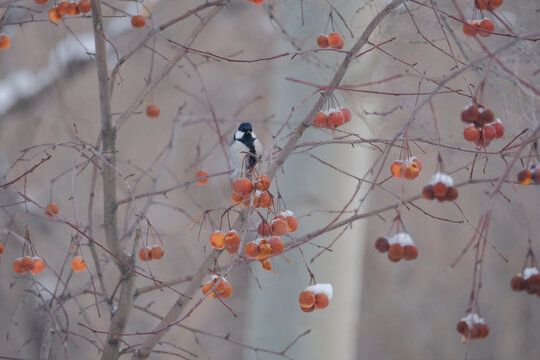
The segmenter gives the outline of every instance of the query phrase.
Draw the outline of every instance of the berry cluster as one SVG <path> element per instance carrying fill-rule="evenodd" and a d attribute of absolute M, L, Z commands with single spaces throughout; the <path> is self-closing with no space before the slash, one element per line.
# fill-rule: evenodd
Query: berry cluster
<path fill-rule="evenodd" d="M 211 280 L 203 285 L 202 289 L 202 293 L 205 295 L 213 288 L 219 280 L 219 282 L 215 288 L 208 296 L 210 298 L 220 297 L 221 298 L 227 298 L 231 296 L 233 291 L 232 285 L 224 278 L 226 277 L 221 277 L 217 275 L 213 275 Z"/>
<path fill-rule="evenodd" d="M 342 37 L 337 33 L 330 33 L 328 36 L 323 34 L 318 37 L 317 40 L 317 45 L 321 48 L 326 48 L 330 47 L 336 49 L 342 49 L 344 45 L 344 43 Z"/>
<path fill-rule="evenodd" d="M 254 258 L 260 260 L 263 269 L 268 271 L 272 271 L 272 267 L 268 259 L 271 255 L 275 255 L 279 254 L 283 252 L 284 245 L 281 239 L 276 236 L 269 239 L 263 238 L 258 238 L 255 240 L 247 243 L 244 250 L 247 257 L 250 258 Z"/>
<path fill-rule="evenodd" d="M 533 163 L 526 168 L 518 172 L 517 176 L 517 180 L 520 184 L 525 185 L 529 185 L 532 181 L 536 184 L 540 184 L 540 167 Z"/>
<path fill-rule="evenodd" d="M 483 37 L 489 37 L 493 32 L 495 28 L 493 21 L 486 18 L 481 20 L 471 20 L 464 23 L 463 27 L 463 31 L 465 35 L 470 36 L 474 36 L 477 34 Z"/>
<path fill-rule="evenodd" d="M 484 319 L 480 317 L 475 313 L 471 313 L 465 317 L 460 320 L 457 325 L 457 329 L 458 333 L 462 334 L 464 342 L 475 339 L 482 339 L 487 337 L 489 333 L 489 328 Z"/>
<path fill-rule="evenodd" d="M 422 197 L 429 200 L 432 200 L 436 198 L 439 202 L 448 201 L 453 201 L 457 199 L 458 195 L 458 191 L 453 185 L 453 180 L 449 175 L 438 172 L 434 174 L 430 182 L 423 189 L 422 193 Z"/>
<path fill-rule="evenodd" d="M 464 139 L 468 141 L 473 142 L 480 147 L 486 147 L 490 144 L 491 140 L 501 138 L 504 134 L 504 127 L 500 119 L 495 119 L 493 112 L 487 108 L 481 107 L 473 103 L 466 107 L 461 113 L 461 120 L 471 125 L 466 126 L 463 133 Z"/>
<path fill-rule="evenodd" d="M 91 5 L 89 0 L 80 0 L 78 3 L 76 2 L 60 1 L 56 7 L 49 8 L 48 15 L 49 19 L 53 22 L 57 22 L 61 20 L 66 15 L 74 16 L 83 13 L 88 13 L 91 9 Z M 38 4 L 42 4 L 47 3 L 47 0 L 34 0 Z"/>
<path fill-rule="evenodd" d="M 398 178 L 404 177 L 409 180 L 415 179 L 419 174 L 422 168 L 422 162 L 418 158 L 413 156 L 405 160 L 397 160 L 392 163 L 391 168 L 391 173 L 393 177 Z"/>
<path fill-rule="evenodd" d="M 25 257 L 20 257 L 15 259 L 12 266 L 14 271 L 18 273 L 23 274 L 30 272 L 33 274 L 38 274 L 42 272 L 45 268 L 45 264 L 42 258 L 36 256 L 32 257 L 28 256 L 23 256 Z"/>
<path fill-rule="evenodd" d="M 529 294 L 533 295 L 535 294 L 540 298 L 540 273 L 536 267 L 530 267 L 523 270 L 523 275 L 519 274 L 513 277 L 510 284 L 513 291 L 525 291 Z"/>
<path fill-rule="evenodd" d="M 270 223 L 264 220 L 259 224 L 258 229 L 258 234 L 262 236 L 268 236 L 273 235 L 278 236 L 282 236 L 290 232 L 296 231 L 298 227 L 298 221 L 291 210 L 284 210 L 274 217 Z"/>
<path fill-rule="evenodd" d="M 214 249 L 219 250 L 226 248 L 228 252 L 232 254 L 237 252 L 239 247 L 240 239 L 238 232 L 235 230 L 230 230 L 229 232 L 225 233 L 219 230 L 217 230 L 210 236 L 209 240 L 210 244 Z"/>
<path fill-rule="evenodd" d="M 4 50 L 9 48 L 11 43 L 11 42 L 10 38 L 6 35 L 0 35 L 0 50 Z"/>
<path fill-rule="evenodd" d="M 375 247 L 379 252 L 383 253 L 388 252 L 388 256 L 389 260 L 393 262 L 397 262 L 402 259 L 407 260 L 413 260 L 417 258 L 418 254 L 418 250 L 409 234 L 403 232 L 395 234 L 392 238 L 382 237 L 378 238 L 375 243 Z"/>
<path fill-rule="evenodd" d="M 154 245 L 153 247 L 148 247 L 142 248 L 139 252 L 139 258 L 143 261 L 157 260 L 161 259 L 164 255 L 164 250 L 162 246 L 158 245 Z"/>
<path fill-rule="evenodd" d="M 313 121 L 313 124 L 318 128 L 327 128 L 334 129 L 346 123 L 350 122 L 352 115 L 350 110 L 346 108 L 343 107 L 331 109 L 325 112 L 319 112 Z"/>
<path fill-rule="evenodd" d="M 333 295 L 333 289 L 331 284 L 321 283 L 315 285 L 309 286 L 300 293 L 299 298 L 300 307 L 303 312 L 311 312 L 317 309 L 323 309 L 327 307 Z"/>
<path fill-rule="evenodd" d="M 492 10 L 501 6 L 503 2 L 503 0 L 475 0 L 475 7 L 480 10 Z"/>

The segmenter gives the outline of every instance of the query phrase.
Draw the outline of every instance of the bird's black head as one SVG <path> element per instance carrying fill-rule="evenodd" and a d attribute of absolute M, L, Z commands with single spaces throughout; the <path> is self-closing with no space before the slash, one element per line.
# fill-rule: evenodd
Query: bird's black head
<path fill-rule="evenodd" d="M 247 122 L 243 122 L 245 123 L 241 123 L 238 128 L 238 131 L 245 132 L 252 132 L 252 127 L 251 123 Z"/>

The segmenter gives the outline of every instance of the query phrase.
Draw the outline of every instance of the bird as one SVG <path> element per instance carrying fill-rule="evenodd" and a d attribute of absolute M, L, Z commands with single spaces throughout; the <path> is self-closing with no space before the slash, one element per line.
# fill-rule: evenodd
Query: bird
<path fill-rule="evenodd" d="M 251 122 L 243 122 L 238 127 L 237 131 L 236 131 L 230 144 L 229 158 L 231 166 L 234 170 L 232 177 L 246 169 L 248 176 L 253 168 L 260 159 L 263 149 L 263 145 L 257 137 L 252 128 Z"/>

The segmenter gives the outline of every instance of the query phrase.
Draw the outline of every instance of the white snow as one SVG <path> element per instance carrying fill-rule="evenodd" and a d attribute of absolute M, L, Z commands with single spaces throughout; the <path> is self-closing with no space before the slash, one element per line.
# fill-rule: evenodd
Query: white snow
<path fill-rule="evenodd" d="M 309 286 L 304 290 L 306 291 L 310 291 L 314 293 L 315 295 L 320 294 L 325 294 L 328 298 L 330 300 L 332 299 L 333 293 L 333 289 L 331 284 L 327 283 L 320 283 L 318 284 Z"/>
<path fill-rule="evenodd" d="M 535 267 L 531 267 L 529 268 L 525 268 L 523 272 L 523 278 L 526 280 L 530 277 L 534 275 L 540 274 L 537 268 Z"/>

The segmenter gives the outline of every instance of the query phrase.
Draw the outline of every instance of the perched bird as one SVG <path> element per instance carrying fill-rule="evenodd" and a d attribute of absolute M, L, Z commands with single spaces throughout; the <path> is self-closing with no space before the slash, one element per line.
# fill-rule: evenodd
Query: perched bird
<path fill-rule="evenodd" d="M 262 143 L 257 138 L 252 129 L 252 125 L 248 121 L 240 124 L 230 144 L 230 152 L 229 156 L 231 165 L 235 171 L 231 176 L 235 176 L 236 174 L 244 169 L 248 171 L 252 169 L 260 158 L 263 150 Z"/>

